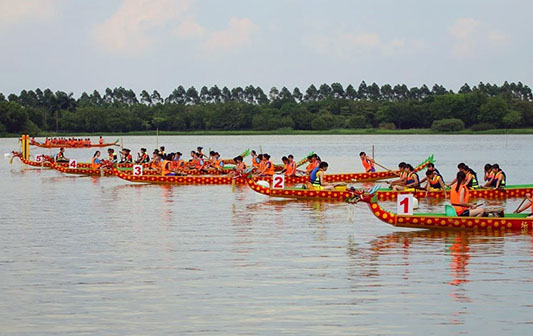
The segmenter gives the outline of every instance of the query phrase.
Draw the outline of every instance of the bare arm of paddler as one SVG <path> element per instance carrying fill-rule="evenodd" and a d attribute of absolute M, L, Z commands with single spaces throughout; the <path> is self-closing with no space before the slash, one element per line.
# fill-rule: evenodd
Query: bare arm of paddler
<path fill-rule="evenodd" d="M 528 217 L 528 218 L 532 217 L 533 213 L 533 209 L 532 204 L 533 206 L 533 200 L 530 193 L 527 193 L 525 196 L 528 201 L 527 203 L 520 207 L 516 209 L 513 213 L 520 213 L 524 211 L 529 208 L 530 210 L 531 208 L 531 213 Z"/>

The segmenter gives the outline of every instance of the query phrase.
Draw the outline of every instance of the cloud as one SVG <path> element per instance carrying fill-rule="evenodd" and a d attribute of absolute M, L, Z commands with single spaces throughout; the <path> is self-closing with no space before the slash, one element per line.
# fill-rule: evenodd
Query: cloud
<path fill-rule="evenodd" d="M 394 55 L 402 53 L 406 53 L 413 52 L 425 49 L 426 45 L 423 41 L 417 40 L 410 40 L 403 38 L 397 38 L 390 40 L 383 40 L 379 34 L 372 32 L 341 32 L 330 34 L 317 34 L 304 37 L 302 41 L 304 45 L 318 53 L 327 54 L 339 58 L 346 59 L 358 55 L 367 54 Z"/>
<path fill-rule="evenodd" d="M 0 0 L 0 27 L 12 26 L 22 22 L 22 21 L 29 20 L 47 21 L 52 19 L 56 16 L 57 10 L 56 6 L 58 1 L 48 0 L 18 0 L 14 1 L 10 0 Z"/>
<path fill-rule="evenodd" d="M 504 44 L 506 41 L 506 37 L 504 33 L 493 30 L 489 30 L 489 27 L 482 22 L 473 18 L 458 18 L 447 30 L 454 40 L 451 52 L 452 57 L 459 59 L 466 59 L 475 57 L 481 52 L 492 46 Z"/>
<path fill-rule="evenodd" d="M 181 38 L 196 38 L 201 37 L 204 35 L 205 31 L 204 27 L 203 27 L 190 18 L 189 18 L 180 23 L 180 24 L 175 31 L 176 35 Z"/>
<path fill-rule="evenodd" d="M 142 52 L 152 45 L 157 38 L 157 35 L 169 24 L 183 16 L 190 7 L 191 0 L 124 0 L 115 14 L 114 14 L 104 22 L 94 27 L 92 34 L 95 41 L 105 50 L 117 54 L 129 54 Z"/>
<path fill-rule="evenodd" d="M 252 36 L 258 29 L 258 27 L 251 20 L 246 18 L 240 19 L 234 17 L 230 19 L 227 29 L 217 31 L 210 33 L 208 38 L 205 42 L 204 47 L 207 51 L 222 50 L 229 50 L 243 46 L 250 41 Z"/>

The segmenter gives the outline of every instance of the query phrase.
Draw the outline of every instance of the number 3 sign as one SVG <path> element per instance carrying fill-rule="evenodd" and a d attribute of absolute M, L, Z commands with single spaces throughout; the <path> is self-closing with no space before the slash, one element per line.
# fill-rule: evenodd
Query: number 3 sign
<path fill-rule="evenodd" d="M 141 176 L 143 173 L 143 166 L 141 165 L 134 165 L 133 168 L 133 175 L 136 176 Z"/>
<path fill-rule="evenodd" d="M 413 213 L 413 206 L 414 202 L 412 194 L 399 194 L 397 198 L 397 214 L 402 215 L 412 215 Z"/>
<path fill-rule="evenodd" d="M 283 189 L 284 187 L 284 182 L 285 176 L 282 174 L 274 174 L 273 177 L 272 188 L 275 189 Z"/>

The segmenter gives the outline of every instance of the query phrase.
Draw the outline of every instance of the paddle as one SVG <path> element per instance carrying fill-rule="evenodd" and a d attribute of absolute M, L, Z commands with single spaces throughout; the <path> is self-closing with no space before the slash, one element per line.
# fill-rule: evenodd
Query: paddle
<path fill-rule="evenodd" d="M 526 201 L 527 197 L 525 198 L 523 198 L 522 201 L 513 213 L 518 213 L 518 211 L 524 203 Z"/>

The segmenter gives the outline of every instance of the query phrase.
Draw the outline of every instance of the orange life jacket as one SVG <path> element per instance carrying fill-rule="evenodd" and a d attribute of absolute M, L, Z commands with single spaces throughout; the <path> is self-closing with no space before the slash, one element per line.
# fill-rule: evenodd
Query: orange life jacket
<path fill-rule="evenodd" d="M 269 160 L 265 163 L 266 171 L 262 174 L 269 175 L 273 175 L 275 172 L 275 168 L 273 163 L 271 163 L 273 162 Z"/>
<path fill-rule="evenodd" d="M 100 138 L 99 140 L 99 144 L 103 144 L 104 142 L 103 138 Z"/>
<path fill-rule="evenodd" d="M 458 191 L 456 191 L 456 184 L 455 184 L 451 186 L 450 193 L 450 201 L 452 205 L 455 208 L 457 215 L 461 215 L 464 211 L 468 210 L 470 208 L 465 206 L 455 205 L 460 203 L 460 196 L 461 190 L 464 190 L 464 202 L 461 203 L 469 203 L 469 190 L 464 184 L 460 186 Z"/>
<path fill-rule="evenodd" d="M 312 171 L 316 168 L 318 161 L 314 161 L 316 162 L 311 162 L 307 165 L 306 170 L 308 175 L 310 175 Z"/>
<path fill-rule="evenodd" d="M 374 163 L 370 160 L 366 158 L 362 158 L 362 163 L 365 169 L 365 172 L 369 172 L 374 169 Z"/>
<path fill-rule="evenodd" d="M 100 165 L 101 164 L 97 164 L 95 163 L 96 159 L 98 159 L 97 157 L 93 157 L 91 163 L 91 168 L 94 170 L 99 169 Z"/>
<path fill-rule="evenodd" d="M 293 160 L 292 162 L 287 163 L 286 168 L 285 175 L 288 176 L 295 176 L 296 172 L 296 164 Z"/>
<path fill-rule="evenodd" d="M 168 169 L 168 168 L 170 161 L 168 160 L 162 160 L 160 164 L 161 173 L 162 175 L 166 175 L 172 172 Z"/>
<path fill-rule="evenodd" d="M 255 168 L 259 169 L 261 162 L 262 161 L 258 162 L 257 161 L 257 156 L 256 156 L 252 158 L 252 166 Z"/>

